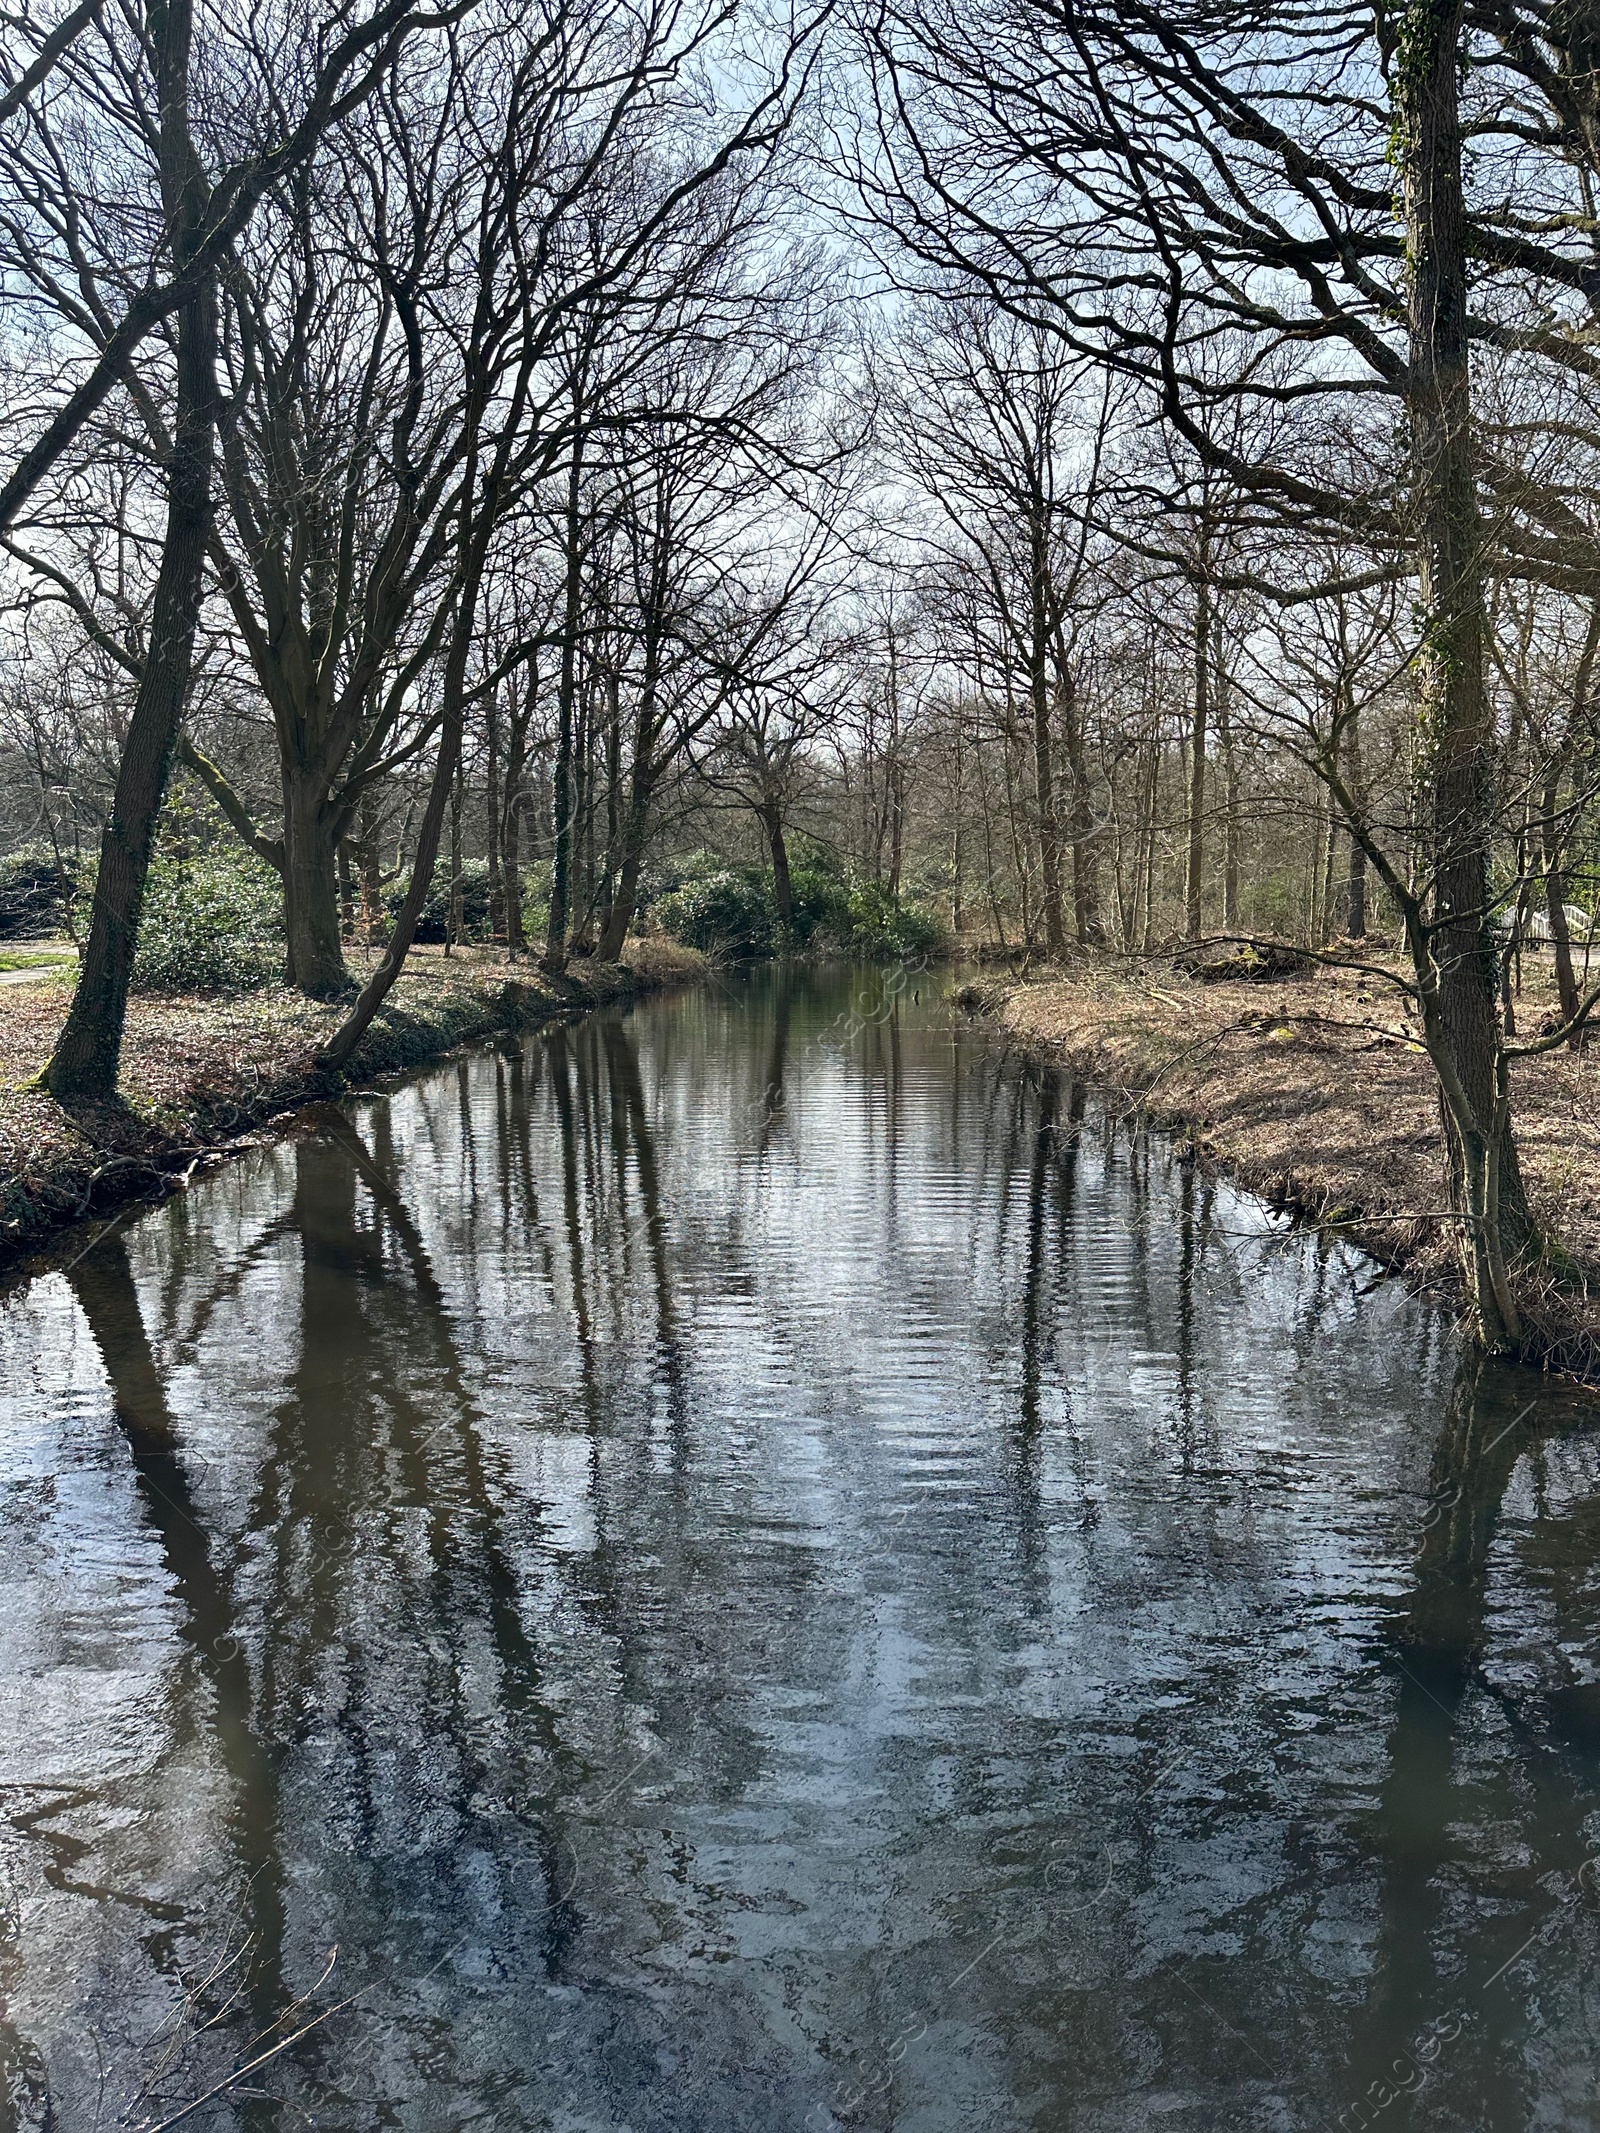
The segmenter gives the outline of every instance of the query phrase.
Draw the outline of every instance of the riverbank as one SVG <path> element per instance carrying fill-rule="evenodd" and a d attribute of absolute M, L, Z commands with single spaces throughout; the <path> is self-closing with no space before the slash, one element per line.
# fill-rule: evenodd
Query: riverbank
<path fill-rule="evenodd" d="M 343 1019 L 344 1003 L 317 1003 L 279 986 L 241 995 L 145 995 L 131 1002 L 123 1052 L 121 1105 L 66 1110 L 33 1082 L 48 1060 L 71 999 L 72 970 L 8 990 L 0 1001 L 0 1272 L 8 1272 L 44 1250 L 55 1236 L 88 1217 L 105 1217 L 128 1203 L 157 1199 L 201 1170 L 289 1122 L 294 1109 L 427 1063 L 464 1044 L 692 980 L 705 968 L 701 957 L 674 943 L 655 939 L 628 943 L 622 965 L 575 964 L 569 977 L 555 982 L 527 963 L 512 965 L 490 951 L 417 951 L 344 1074 L 331 1075 L 315 1066 L 314 1055 Z"/>
<path fill-rule="evenodd" d="M 1084 968 L 1023 983 L 986 978 L 961 989 L 962 1004 L 991 1017 L 1019 1041 L 1109 1089 L 1126 1110 L 1181 1135 L 1196 1155 L 1307 1224 L 1342 1234 L 1416 1285 L 1457 1298 L 1459 1275 L 1448 1221 L 1446 1153 L 1432 1071 L 1395 994 L 1364 976 L 1327 969 L 1285 980 L 1205 982 L 1165 965 Z M 1544 1270 L 1526 1283 L 1527 1361 L 1600 1384 L 1600 1052 L 1557 1052 L 1517 1063 L 1515 1093 L 1521 1161 L 1535 1216 L 1562 1269 L 1559 1282 Z M 1521 1027 L 1532 1030 L 1555 1004 L 1549 977 L 1533 969 L 1519 1007 Z"/>

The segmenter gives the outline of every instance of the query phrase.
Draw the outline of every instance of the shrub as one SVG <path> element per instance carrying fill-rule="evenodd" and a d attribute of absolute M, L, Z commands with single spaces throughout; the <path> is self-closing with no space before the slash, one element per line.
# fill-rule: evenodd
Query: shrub
<path fill-rule="evenodd" d="M 489 942 L 493 937 L 490 909 L 489 869 L 486 860 L 464 860 L 461 874 L 463 939 L 470 942 Z M 435 867 L 427 899 L 422 908 L 414 938 L 417 942 L 439 944 L 449 938 L 450 880 L 448 859 L 441 858 Z M 409 875 L 387 892 L 384 905 L 391 920 L 398 914 L 409 886 Z"/>
<path fill-rule="evenodd" d="M 553 882 L 553 864 L 546 859 L 532 862 L 521 870 L 523 928 L 526 941 L 536 953 L 541 951 L 547 938 Z"/>
<path fill-rule="evenodd" d="M 1248 899 L 1248 915 L 1251 930 L 1293 938 L 1303 934 L 1306 922 L 1303 882 L 1298 876 L 1287 871 L 1275 871 L 1253 886 Z"/>
<path fill-rule="evenodd" d="M 148 875 L 133 974 L 134 988 L 144 991 L 243 991 L 281 980 L 285 968 L 281 884 L 271 867 L 230 846 L 184 856 L 158 852 Z"/>
<path fill-rule="evenodd" d="M 896 903 L 880 885 L 862 881 L 851 888 L 849 896 L 850 943 L 853 952 L 888 960 L 910 960 L 937 953 L 945 945 L 946 933 L 940 922 L 914 904 Z"/>
<path fill-rule="evenodd" d="M 64 921 L 69 883 L 48 846 L 28 845 L 0 857 L 0 940 L 35 938 L 56 931 Z"/>
<path fill-rule="evenodd" d="M 916 904 L 897 904 L 878 884 L 859 882 L 852 885 L 826 855 L 808 857 L 791 867 L 792 919 L 787 932 L 779 925 L 770 871 L 759 867 L 724 867 L 690 877 L 655 903 L 653 917 L 666 933 L 708 954 L 734 959 L 760 957 L 793 945 L 892 960 L 910 960 L 940 951 L 947 941 L 944 927 Z"/>
<path fill-rule="evenodd" d="M 725 868 L 685 883 L 659 900 L 654 916 L 667 933 L 704 953 L 734 959 L 746 959 L 772 953 L 777 941 L 777 921 L 770 876 L 759 868 Z"/>
<path fill-rule="evenodd" d="M 834 945 L 847 949 L 851 932 L 848 883 L 837 867 L 826 856 L 809 858 L 791 864 L 792 937 L 796 945 Z"/>
<path fill-rule="evenodd" d="M 639 887 L 640 906 L 649 907 L 689 884 L 702 881 L 726 870 L 727 863 L 722 856 L 706 848 L 699 848 L 690 853 L 673 858 L 649 857 L 642 866 Z"/>

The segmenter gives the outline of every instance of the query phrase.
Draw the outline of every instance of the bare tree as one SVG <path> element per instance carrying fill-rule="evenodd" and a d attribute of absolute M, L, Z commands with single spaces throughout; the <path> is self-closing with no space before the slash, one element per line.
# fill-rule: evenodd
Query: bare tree
<path fill-rule="evenodd" d="M 1485 572 L 1491 526 L 1497 563 L 1573 593 L 1592 587 L 1597 556 L 1588 504 L 1540 464 L 1524 418 L 1477 426 L 1468 354 L 1474 345 L 1545 381 L 1579 452 L 1592 453 L 1586 325 L 1557 323 L 1587 272 L 1575 207 L 1593 160 L 1592 78 L 1577 22 L 1532 8 L 1423 4 L 1371 18 L 1313 5 L 1300 11 L 1291 37 L 1273 9 L 1005 0 L 978 19 L 940 0 L 909 0 L 875 15 L 866 34 L 883 117 L 876 152 L 855 161 L 866 208 L 925 272 L 956 273 L 1134 384 L 1202 465 L 1235 486 L 1256 526 L 1355 539 L 1381 579 L 1408 553 L 1420 588 L 1418 762 L 1428 784 L 1426 865 L 1419 896 L 1373 843 L 1362 848 L 1404 914 L 1415 996 L 1447 1123 L 1468 1270 L 1483 1336 L 1493 1348 L 1518 1344 L 1514 1265 L 1534 1244 L 1512 1133 L 1511 1061 L 1499 1010 L 1490 856 L 1495 830 L 1496 733 L 1486 681 Z M 1470 202 L 1462 170 L 1461 68 L 1470 58 L 1471 123 L 1481 151 Z M 1496 116 L 1501 85 L 1540 108 L 1539 127 Z M 1217 336 L 1238 336 L 1255 354 L 1240 365 L 1206 362 Z M 1326 785 L 1356 835 L 1360 806 L 1337 771 Z M 1543 196 L 1553 211 L 1536 229 L 1513 202 Z M 1406 454 L 1397 460 L 1388 409 L 1404 413 Z M 1562 297 L 1528 323 L 1533 289 Z M 1241 404 L 1271 411 L 1266 426 L 1235 420 Z M 1396 227 L 1391 153 L 1399 162 L 1403 227 Z"/>
<path fill-rule="evenodd" d="M 167 452 L 166 519 L 149 628 L 101 857 L 78 991 L 49 1069 L 53 1094 L 104 1099 L 114 1092 L 124 1013 L 150 851 L 188 688 L 203 591 L 218 408 L 215 369 L 218 264 L 276 174 L 297 168 L 325 129 L 369 92 L 413 24 L 414 8 L 393 0 L 357 26 L 336 22 L 317 38 L 307 78 L 295 83 L 291 103 L 269 106 L 275 119 L 295 112 L 273 141 L 232 156 L 212 178 L 191 102 L 194 12 L 186 0 L 117 25 L 96 16 L 100 37 L 92 59 L 76 35 L 19 83 L 3 153 L 10 205 L 0 221 L 0 242 L 22 285 L 92 353 L 79 386 L 57 410 L 0 491 L 0 526 L 10 527 L 34 491 L 118 382 L 138 396 L 141 381 L 130 367 L 134 351 L 164 319 L 174 320 L 171 424 Z M 237 69 L 260 60 L 260 21 L 237 44 L 219 35 Z M 127 256 L 127 234 L 145 229 L 145 281 L 123 297 L 140 255 Z M 102 169 L 106 162 L 130 172 L 125 193 L 106 201 Z M 229 106 L 221 137 L 238 136 L 237 111 Z"/>

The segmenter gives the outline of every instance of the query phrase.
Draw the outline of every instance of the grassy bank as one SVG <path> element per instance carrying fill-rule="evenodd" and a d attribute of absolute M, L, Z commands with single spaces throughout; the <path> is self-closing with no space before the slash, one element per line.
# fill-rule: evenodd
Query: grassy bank
<path fill-rule="evenodd" d="M 1447 1209 L 1446 1153 L 1433 1075 L 1397 996 L 1369 980 L 1329 970 L 1290 980 L 1205 982 L 1165 965 L 1089 968 L 1028 983 L 982 981 L 963 990 L 965 1004 L 992 1016 L 1018 1039 L 1107 1088 L 1126 1110 L 1181 1133 L 1198 1155 L 1302 1221 L 1336 1229 L 1421 1286 L 1458 1297 L 1458 1275 Z M 1515 1093 L 1521 1156 L 1528 1192 L 1550 1254 L 1524 1278 L 1529 1360 L 1600 1384 L 1600 1049 L 1580 1056 L 1564 1051 L 1517 1063 Z M 1533 970 L 1518 1008 L 1522 1028 L 1533 1029 L 1556 1002 L 1548 976 Z"/>
<path fill-rule="evenodd" d="M 571 978 L 558 983 L 486 951 L 417 951 L 344 1075 L 331 1077 L 314 1066 L 314 1054 L 343 1019 L 343 1005 L 314 1003 L 283 987 L 236 995 L 147 995 L 134 998 L 126 1025 L 119 1106 L 65 1109 L 32 1083 L 47 1061 L 71 999 L 72 971 L 0 992 L 0 1270 L 17 1266 L 74 1223 L 162 1193 L 302 1106 L 434 1059 L 462 1044 L 688 980 L 703 968 L 694 952 L 655 940 L 629 944 L 623 965 L 575 964 Z"/>

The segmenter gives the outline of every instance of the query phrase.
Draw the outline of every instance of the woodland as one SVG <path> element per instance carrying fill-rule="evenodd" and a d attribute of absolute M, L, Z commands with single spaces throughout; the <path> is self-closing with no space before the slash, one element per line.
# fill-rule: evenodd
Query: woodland
<path fill-rule="evenodd" d="M 77 982 L 43 1080 L 78 1117 L 114 1103 L 131 992 L 284 986 L 342 1009 L 319 1054 L 330 1072 L 350 1060 L 413 953 L 490 948 L 556 982 L 652 930 L 726 956 L 809 950 L 1126 969 L 1150 957 L 1354 970 L 1401 1014 L 1436 1083 L 1466 1295 L 1483 1344 L 1517 1353 L 1530 1292 L 1590 1280 L 1540 1230 L 1518 1166 L 1518 1080 L 1540 1053 L 1581 1052 L 1600 985 L 1600 24 L 1581 0 L 797 0 L 254 0 L 4 0 L 0 118 L 0 925 L 76 948 Z"/>

